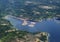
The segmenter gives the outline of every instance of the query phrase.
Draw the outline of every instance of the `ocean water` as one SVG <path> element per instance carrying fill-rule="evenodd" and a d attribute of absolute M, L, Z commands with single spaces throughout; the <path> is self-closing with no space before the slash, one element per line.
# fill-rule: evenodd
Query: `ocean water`
<path fill-rule="evenodd" d="M 40 32 L 46 32 L 50 34 L 49 41 L 50 42 L 60 42 L 60 20 L 52 19 L 43 20 L 40 22 L 35 22 L 36 24 L 32 27 L 28 26 L 30 25 L 32 21 L 28 21 L 28 24 L 27 25 L 23 25 L 21 24 L 25 21 L 12 17 L 8 17 L 7 20 L 10 21 L 10 22 L 13 26 L 14 27 L 20 30 L 24 31 L 33 32 L 31 33 Z"/>

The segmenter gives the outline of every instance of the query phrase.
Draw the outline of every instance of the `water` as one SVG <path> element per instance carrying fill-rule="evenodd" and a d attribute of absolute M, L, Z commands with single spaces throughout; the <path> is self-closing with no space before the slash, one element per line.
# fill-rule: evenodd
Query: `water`
<path fill-rule="evenodd" d="M 36 22 L 35 26 L 32 27 L 28 26 L 32 21 L 28 21 L 28 25 L 23 26 L 23 24 L 22 26 L 23 20 L 18 19 L 10 16 L 10 18 L 8 15 L 8 18 L 5 18 L 9 21 L 10 21 L 11 24 L 16 28 L 23 31 L 26 31 L 34 33 L 37 32 L 48 32 L 50 35 L 50 39 L 49 37 L 50 42 L 60 42 L 60 37 L 59 39 L 60 35 L 60 20 L 52 19 L 48 20 L 44 20 L 40 22 Z"/>

